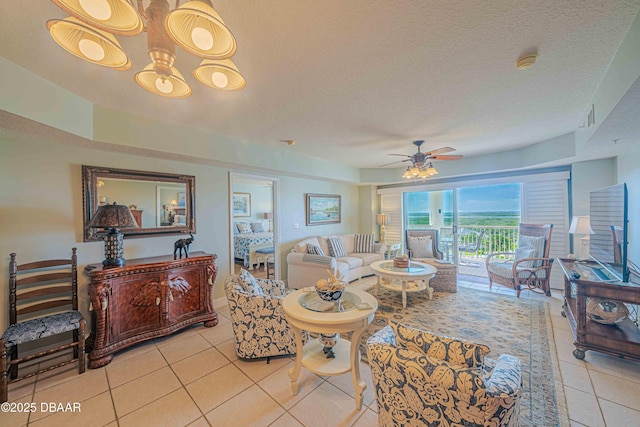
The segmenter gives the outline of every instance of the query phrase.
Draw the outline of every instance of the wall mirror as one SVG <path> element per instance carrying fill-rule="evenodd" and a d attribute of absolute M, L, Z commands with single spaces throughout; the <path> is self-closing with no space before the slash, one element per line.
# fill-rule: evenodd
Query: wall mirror
<path fill-rule="evenodd" d="M 83 208 L 84 241 L 103 240 L 95 234 L 97 230 L 85 228 L 100 205 L 114 203 L 129 206 L 140 228 L 120 229 L 126 237 L 145 237 L 185 233 L 195 233 L 195 177 L 191 176 L 90 166 L 82 165 L 83 183 Z"/>

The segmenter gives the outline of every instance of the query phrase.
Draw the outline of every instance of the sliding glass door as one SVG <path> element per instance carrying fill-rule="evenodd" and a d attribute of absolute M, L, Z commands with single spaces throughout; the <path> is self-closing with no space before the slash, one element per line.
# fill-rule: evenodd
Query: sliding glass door
<path fill-rule="evenodd" d="M 453 189 L 435 191 L 413 192 L 404 193 L 405 229 L 435 229 L 439 231 L 438 248 L 443 254 L 443 258 L 454 263 L 455 257 L 456 245 L 453 244 L 455 237 L 454 233 L 456 220 L 456 214 L 454 193 Z"/>

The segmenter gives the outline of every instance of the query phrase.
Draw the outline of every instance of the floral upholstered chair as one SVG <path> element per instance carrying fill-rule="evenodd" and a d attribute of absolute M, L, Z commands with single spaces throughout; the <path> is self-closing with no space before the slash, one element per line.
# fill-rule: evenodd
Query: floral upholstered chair
<path fill-rule="evenodd" d="M 367 340 L 367 350 L 377 400 L 379 426 L 389 427 L 398 425 L 429 426 L 457 425 L 470 426 L 519 426 L 521 388 L 520 360 L 512 356 L 502 354 L 496 361 L 484 357 L 490 352 L 485 345 L 439 336 L 403 325 L 391 322 Z"/>
<path fill-rule="evenodd" d="M 233 330 L 235 335 L 236 353 L 239 358 L 261 358 L 281 355 L 296 354 L 295 337 L 286 320 L 282 306 L 282 301 L 286 295 L 284 282 L 279 280 L 265 279 L 256 279 L 247 271 L 242 268 L 240 273 L 229 276 L 225 281 L 225 290 L 230 309 Z M 303 335 L 303 342 L 307 342 L 307 337 Z"/>

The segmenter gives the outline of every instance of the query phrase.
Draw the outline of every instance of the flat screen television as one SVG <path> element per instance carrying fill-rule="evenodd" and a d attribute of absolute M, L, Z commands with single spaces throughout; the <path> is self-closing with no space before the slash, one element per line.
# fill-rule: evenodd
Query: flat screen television
<path fill-rule="evenodd" d="M 593 233 L 590 237 L 590 257 L 603 268 L 599 271 L 594 271 L 601 280 L 615 280 L 625 282 L 629 282 L 629 271 L 627 259 L 628 233 L 628 196 L 626 184 L 623 183 L 592 191 L 590 195 L 590 223 Z"/>

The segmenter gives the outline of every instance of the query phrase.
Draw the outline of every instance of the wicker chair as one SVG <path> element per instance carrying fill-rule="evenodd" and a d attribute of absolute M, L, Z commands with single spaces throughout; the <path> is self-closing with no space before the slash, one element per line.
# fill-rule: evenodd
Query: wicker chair
<path fill-rule="evenodd" d="M 9 281 L 9 326 L 0 338 L 0 402 L 8 401 L 8 384 L 69 364 L 77 362 L 80 375 L 85 372 L 84 344 L 85 340 L 85 320 L 78 310 L 77 287 L 77 261 L 76 248 L 72 248 L 72 258 L 39 261 L 17 265 L 15 253 L 10 254 Z M 73 349 L 73 357 L 51 366 L 43 367 L 19 377 L 18 368 L 20 364 L 69 349 Z M 64 333 L 72 333 L 74 339 L 55 347 L 19 357 L 19 346 L 38 341 L 38 346 L 52 346 L 40 340 Z"/>
<path fill-rule="evenodd" d="M 411 246 L 411 238 L 430 237 L 431 239 L 431 251 L 434 259 L 443 259 L 443 253 L 439 250 L 438 245 L 438 231 L 434 229 L 411 229 L 406 231 L 406 238 L 405 240 L 406 244 L 407 252 L 410 258 L 420 261 L 421 256 L 416 256 L 416 252 Z"/>
<path fill-rule="evenodd" d="M 295 354 L 296 350 L 295 337 L 286 320 L 282 306 L 282 301 L 286 295 L 284 282 L 279 280 L 265 279 L 256 279 L 245 270 L 241 270 L 241 275 L 235 274 L 228 277 L 224 283 L 225 291 L 229 305 L 233 329 L 235 337 L 236 353 L 238 357 L 247 359 L 258 358 L 269 358 L 273 356 Z M 307 341 L 307 337 L 303 335 L 303 343 Z"/>
<path fill-rule="evenodd" d="M 519 231 L 518 249 L 514 252 L 492 253 L 486 257 L 486 266 L 489 278 L 490 289 L 494 283 L 515 289 L 519 298 L 522 289 L 526 289 L 549 296 L 551 295 L 550 286 L 550 278 L 553 259 L 549 255 L 551 244 L 552 224 L 541 225 L 533 224 L 520 224 Z"/>
<path fill-rule="evenodd" d="M 457 425 L 490 427 L 519 425 L 521 390 L 521 370 L 519 358 L 502 354 L 496 361 L 485 357 L 490 352 L 487 346 L 457 339 L 439 336 L 390 321 L 390 323 L 367 340 L 367 350 L 378 407 L 378 424 L 382 427 L 389 427 L 401 425 L 428 426 Z"/>

